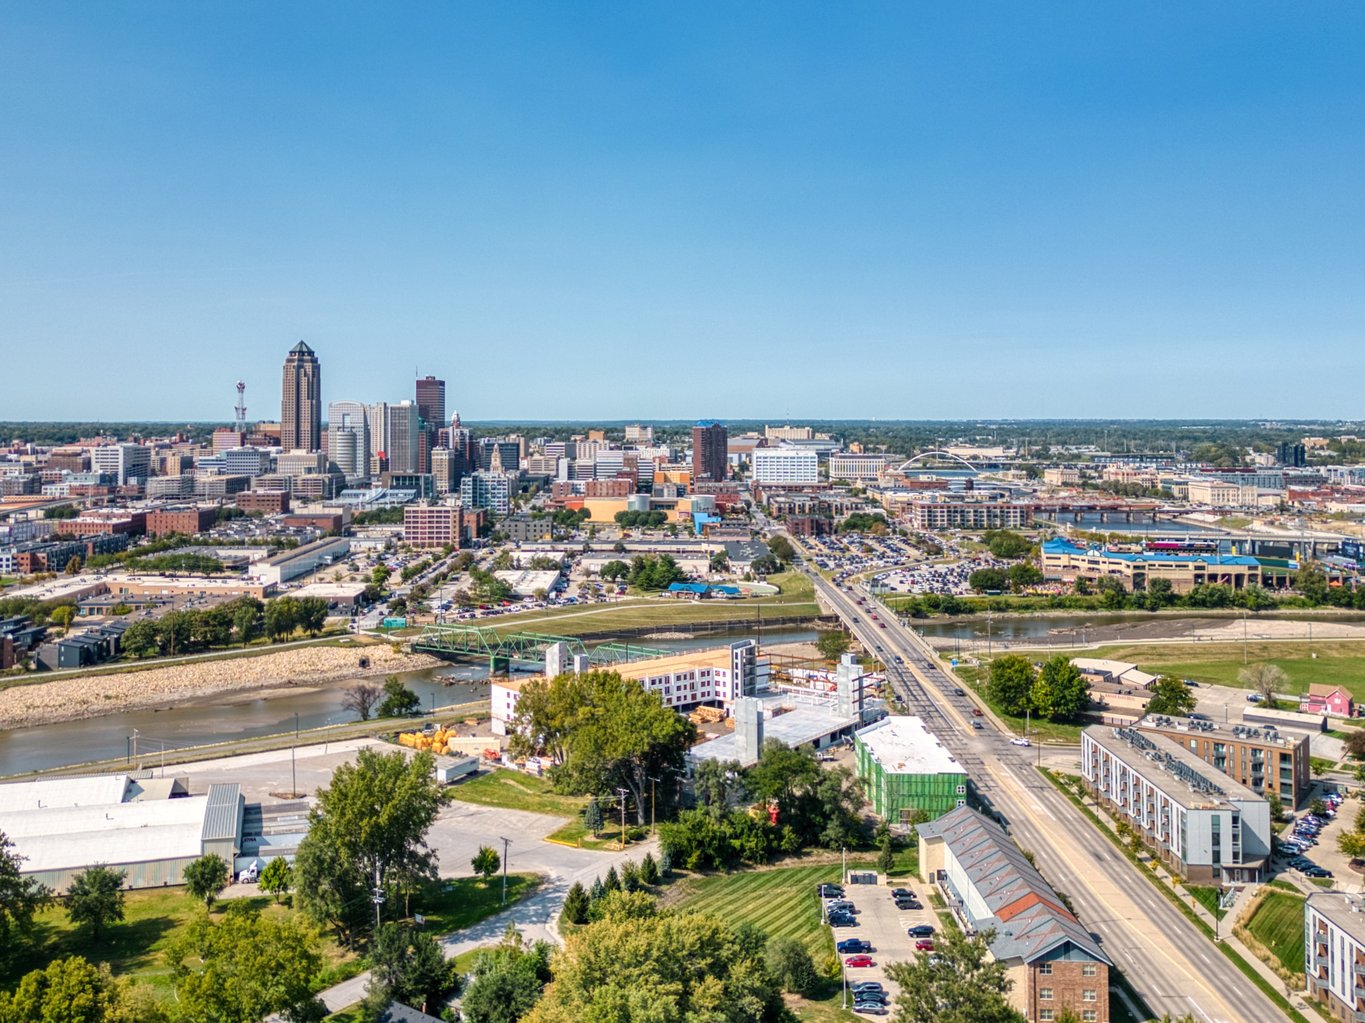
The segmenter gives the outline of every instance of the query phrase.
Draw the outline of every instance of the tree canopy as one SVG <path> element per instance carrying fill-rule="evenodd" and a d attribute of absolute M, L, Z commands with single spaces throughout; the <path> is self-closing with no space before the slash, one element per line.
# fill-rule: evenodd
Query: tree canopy
<path fill-rule="evenodd" d="M 20 873 L 23 859 L 14 849 L 13 843 L 0 831 L 0 964 L 10 962 L 32 933 L 34 914 L 49 900 L 50 892 L 45 887 Z"/>
<path fill-rule="evenodd" d="M 1032 697 L 1035 678 L 1035 671 L 1031 662 L 1025 657 L 1015 654 L 1006 654 L 994 658 L 990 663 L 987 685 L 987 694 L 991 702 L 1008 714 L 1021 716 L 1032 707 Z"/>
<path fill-rule="evenodd" d="M 1182 716 L 1193 710 L 1197 703 L 1196 697 L 1182 680 L 1169 675 L 1160 675 L 1153 686 L 1152 695 L 1147 706 L 1147 713 Z"/>
<path fill-rule="evenodd" d="M 44 968 L 25 974 L 12 993 L 0 993 L 0 1023 L 166 1023 L 165 1011 L 145 989 L 137 989 L 113 977 L 107 965 L 95 966 L 79 955 L 51 960 Z"/>
<path fill-rule="evenodd" d="M 68 889 L 66 896 L 67 913 L 71 921 L 97 940 L 110 925 L 124 918 L 124 895 L 122 887 L 127 875 L 125 871 L 119 871 L 97 864 L 76 875 Z"/>
<path fill-rule="evenodd" d="M 1025 1017 L 1010 1005 L 1007 996 L 1011 986 L 1004 963 L 991 958 L 989 951 L 990 931 L 967 937 L 955 929 L 948 929 L 936 938 L 935 954 L 888 965 L 886 975 L 900 987 L 892 1023 L 918 1023 L 927 1019 L 939 1023 L 1025 1023 Z"/>

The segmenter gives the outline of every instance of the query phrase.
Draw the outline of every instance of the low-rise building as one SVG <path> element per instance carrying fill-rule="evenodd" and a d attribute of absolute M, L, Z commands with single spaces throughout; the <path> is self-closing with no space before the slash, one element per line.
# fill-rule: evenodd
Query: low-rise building
<path fill-rule="evenodd" d="M 154 509 L 147 514 L 146 529 L 149 536 L 158 537 L 173 534 L 192 535 L 209 529 L 216 523 L 218 508 L 211 506 L 178 506 Z"/>
<path fill-rule="evenodd" d="M 1308 692 L 1300 701 L 1300 711 L 1304 713 L 1329 715 L 1339 717 L 1354 717 L 1354 706 L 1352 694 L 1342 686 L 1322 683 L 1311 683 Z"/>
<path fill-rule="evenodd" d="M 1308 735 L 1284 732 L 1274 725 L 1224 723 L 1163 715 L 1148 715 L 1136 724 L 1139 731 L 1163 735 L 1235 780 L 1259 793 L 1278 797 L 1286 808 L 1294 808 L 1307 797 L 1311 780 L 1310 744 Z"/>
<path fill-rule="evenodd" d="M 1334 1017 L 1347 1023 L 1361 1023 L 1365 1018 L 1365 900 L 1361 896 L 1337 892 L 1315 892 L 1306 899 L 1304 927 L 1304 969 L 1308 993 L 1324 1005 Z"/>
<path fill-rule="evenodd" d="M 1169 868 L 1191 881 L 1227 883 L 1259 880 L 1261 868 L 1270 854 L 1272 829 L 1267 798 L 1213 769 L 1196 755 L 1162 735 L 1098 725 L 1084 729 L 1081 738 L 1081 773 L 1091 793 L 1138 834 Z"/>
<path fill-rule="evenodd" d="M 920 531 L 951 529 L 981 530 L 1027 527 L 1032 517 L 1031 505 L 997 501 L 910 501 L 907 508 L 911 527 Z"/>
<path fill-rule="evenodd" d="M 498 529 L 506 534 L 509 540 L 518 543 L 545 542 L 553 539 L 553 521 L 548 517 L 536 517 L 529 514 L 515 514 L 506 517 L 498 523 Z M 627 482 L 625 481 L 590 481 L 594 482 Z"/>
<path fill-rule="evenodd" d="M 856 767 L 874 811 L 885 820 L 912 823 L 923 814 L 932 819 L 966 803 L 967 779 L 963 768 L 917 716 L 891 716 L 853 733 Z"/>
<path fill-rule="evenodd" d="M 1046 581 L 1073 584 L 1079 579 L 1097 582 L 1102 579 L 1117 580 L 1127 591 L 1144 591 L 1157 579 L 1166 579 L 1176 594 L 1188 594 L 1198 585 L 1223 584 L 1239 590 L 1252 586 L 1281 587 L 1288 584 L 1292 570 L 1264 564 L 1253 556 L 1206 554 L 1180 554 L 1140 551 L 1113 551 L 1100 546 L 1086 547 L 1062 538 L 1054 538 L 1043 542 L 1041 556 L 1041 570 Z"/>
<path fill-rule="evenodd" d="M 920 877 L 937 887 L 951 911 L 969 932 L 992 932 L 990 955 L 1003 964 L 1012 984 L 1008 1000 L 1032 1023 L 1050 1023 L 1068 1009 L 1084 1023 L 1108 1023 L 1109 1014 L 1109 971 L 1114 964 L 1000 825 L 965 805 L 917 828 Z"/>
<path fill-rule="evenodd" d="M 347 556 L 350 549 L 350 540 L 344 537 L 329 537 L 275 555 L 253 566 L 251 574 L 265 586 L 276 586 L 325 567 Z"/>

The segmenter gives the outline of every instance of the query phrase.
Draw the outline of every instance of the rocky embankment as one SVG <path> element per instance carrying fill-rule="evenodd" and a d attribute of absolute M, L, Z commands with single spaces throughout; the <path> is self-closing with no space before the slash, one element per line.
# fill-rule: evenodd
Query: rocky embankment
<path fill-rule="evenodd" d="M 114 674 L 69 677 L 52 681 L 16 685 L 0 692 L 0 730 L 92 717 L 133 709 L 143 709 L 236 692 L 265 689 L 312 688 L 349 679 L 423 669 L 441 663 L 435 658 L 398 652 L 385 643 L 350 647 L 311 646 L 260 655 L 201 661 Z M 361 659 L 367 659 L 369 666 L 361 667 Z"/>

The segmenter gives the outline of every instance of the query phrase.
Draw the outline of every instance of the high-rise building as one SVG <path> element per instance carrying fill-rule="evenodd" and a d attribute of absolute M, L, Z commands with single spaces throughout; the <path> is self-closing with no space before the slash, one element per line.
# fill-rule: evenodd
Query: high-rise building
<path fill-rule="evenodd" d="M 728 430 L 723 424 L 713 421 L 700 421 L 693 427 L 692 464 L 693 482 L 720 482 L 726 480 L 728 473 Z"/>
<path fill-rule="evenodd" d="M 115 478 L 118 485 L 122 486 L 134 481 L 145 481 L 151 474 L 151 466 L 150 449 L 142 445 L 122 443 L 91 448 L 91 467 L 93 471 L 112 474 Z"/>
<path fill-rule="evenodd" d="M 322 417 L 320 371 L 320 364 L 315 352 L 301 340 L 288 354 L 283 369 L 283 378 L 280 443 L 283 450 L 317 451 L 321 449 Z"/>
<path fill-rule="evenodd" d="M 389 469 L 393 473 L 416 473 L 422 471 L 420 464 L 419 416 L 417 406 L 409 401 L 405 400 L 393 405 L 387 405 L 385 412 L 385 438 Z"/>
<path fill-rule="evenodd" d="M 349 479 L 360 479 L 368 476 L 371 456 L 373 452 L 370 439 L 369 419 L 366 406 L 360 402 L 348 401 L 331 402 L 328 407 L 328 455 L 341 473 Z"/>
<path fill-rule="evenodd" d="M 445 381 L 430 375 L 416 380 L 415 396 L 418 413 L 424 422 L 426 429 L 433 433 L 445 424 Z M 432 447 L 436 446 L 433 442 Z"/>

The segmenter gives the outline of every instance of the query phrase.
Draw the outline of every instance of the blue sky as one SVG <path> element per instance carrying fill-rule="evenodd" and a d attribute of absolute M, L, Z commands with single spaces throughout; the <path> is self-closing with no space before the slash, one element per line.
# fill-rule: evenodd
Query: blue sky
<path fill-rule="evenodd" d="M 0 14 L 0 418 L 227 419 L 242 377 L 252 418 L 277 418 L 282 357 L 302 337 L 321 355 L 325 400 L 410 398 L 414 368 L 446 377 L 449 404 L 468 418 L 1358 416 L 1365 363 L 1365 7 L 1342 3 L 1106 4 L 540 4 L 4 3 Z"/>

